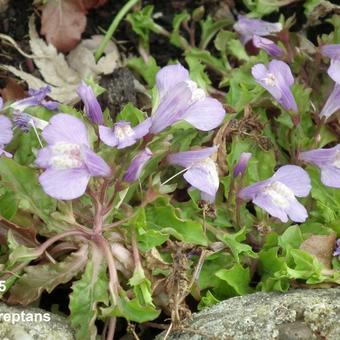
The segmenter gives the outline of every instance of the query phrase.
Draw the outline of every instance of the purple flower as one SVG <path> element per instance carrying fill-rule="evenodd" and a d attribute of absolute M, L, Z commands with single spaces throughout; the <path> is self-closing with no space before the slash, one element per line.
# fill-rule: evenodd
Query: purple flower
<path fill-rule="evenodd" d="M 288 65 L 282 61 L 277 60 L 273 60 L 268 64 L 268 68 L 263 64 L 257 64 L 252 67 L 252 74 L 256 81 L 258 83 L 268 91 L 286 110 L 298 111 L 297 105 L 290 89 L 294 82 L 294 78 Z"/>
<path fill-rule="evenodd" d="M 330 65 L 330 66 L 327 71 L 328 75 L 338 84 L 340 84 L 340 59 L 332 59 Z"/>
<path fill-rule="evenodd" d="M 206 201 L 210 202 L 214 202 L 219 185 L 219 178 L 216 163 L 209 157 L 213 154 L 217 152 L 218 147 L 215 146 L 199 150 L 182 152 L 169 155 L 167 159 L 170 164 L 179 165 L 187 169 L 183 176 L 189 184 L 190 184 L 195 188 L 201 191 L 201 198 Z"/>
<path fill-rule="evenodd" d="M 152 153 L 150 149 L 146 147 L 146 149 L 138 153 L 132 160 L 130 164 L 124 177 L 124 180 L 128 182 L 133 182 L 137 180 L 140 176 L 142 172 L 142 171 L 147 163 L 151 158 L 152 157 Z"/>
<path fill-rule="evenodd" d="M 254 35 L 262 36 L 271 35 L 269 34 L 280 32 L 282 29 L 282 23 L 272 23 L 268 22 L 258 19 L 252 19 L 245 16 L 240 15 L 237 22 L 233 26 L 235 31 L 241 35 L 240 39 L 243 44 L 245 44 L 252 39 Z"/>
<path fill-rule="evenodd" d="M 130 122 L 120 121 L 114 124 L 113 128 L 109 128 L 102 125 L 99 126 L 99 135 L 102 142 L 109 146 L 113 147 L 117 147 L 119 149 L 125 148 L 134 144 L 148 133 L 152 122 L 150 117 L 132 129 Z"/>
<path fill-rule="evenodd" d="M 334 113 L 338 110 L 340 109 L 340 84 L 335 84 L 333 91 L 332 91 L 320 113 L 320 116 L 324 116 L 324 117 L 328 118 Z"/>
<path fill-rule="evenodd" d="M 59 103 L 52 101 L 46 101 L 45 98 L 51 90 L 50 86 L 46 86 L 37 90 L 33 89 L 29 89 L 28 93 L 29 97 L 19 100 L 15 102 L 10 105 L 14 110 L 22 112 L 27 108 L 33 106 L 43 106 L 50 110 L 54 110 L 58 108 Z"/>
<path fill-rule="evenodd" d="M 288 216 L 292 221 L 299 222 L 304 222 L 308 216 L 307 212 L 303 205 L 300 204 L 295 197 L 304 197 L 308 195 L 311 189 L 311 182 L 308 173 L 300 167 L 293 165 L 286 165 L 278 169 L 274 175 L 270 178 L 247 187 L 241 190 L 239 194 L 239 197 L 244 200 L 252 200 L 254 204 L 255 204 L 266 211 L 271 215 L 279 219 L 284 223 L 288 221 Z"/>
<path fill-rule="evenodd" d="M 340 238 L 338 238 L 336 242 L 336 246 L 334 252 L 333 251 L 333 256 L 340 256 Z"/>
<path fill-rule="evenodd" d="M 7 157 L 11 159 L 12 155 L 4 150 L 5 145 L 9 143 L 12 139 L 13 138 L 12 125 L 11 121 L 6 116 L 2 115 L 0 115 L 0 155 L 4 154 Z"/>
<path fill-rule="evenodd" d="M 321 53 L 325 56 L 329 57 L 331 59 L 340 59 L 340 44 L 329 44 L 321 47 Z"/>
<path fill-rule="evenodd" d="M 160 103 L 155 113 L 152 117 L 152 124 L 150 130 L 151 133 L 156 134 L 178 121 L 183 120 L 187 121 L 196 128 L 203 131 L 208 131 L 213 129 L 221 124 L 225 116 L 225 111 L 221 103 L 217 100 L 210 97 L 207 97 L 203 89 L 198 88 L 196 83 L 189 78 L 188 70 L 178 64 L 176 65 L 170 65 L 163 68 L 158 72 L 156 78 L 160 99 Z"/>
<path fill-rule="evenodd" d="M 340 188 L 340 143 L 334 147 L 327 149 L 317 149 L 304 152 L 300 152 L 299 159 L 304 161 L 312 163 L 321 169 L 321 182 L 325 185 L 331 187 Z"/>
<path fill-rule="evenodd" d="M 28 132 L 32 127 L 35 128 L 42 130 L 46 127 L 48 126 L 48 122 L 44 120 L 34 117 L 33 116 L 26 113 L 15 110 L 12 115 L 12 118 L 16 126 L 20 128 L 23 132 Z"/>
<path fill-rule="evenodd" d="M 4 98 L 0 97 L 0 112 L 2 110 L 3 106 L 3 99 Z"/>
<path fill-rule="evenodd" d="M 254 35 L 252 40 L 255 47 L 265 50 L 270 56 L 279 58 L 282 57 L 283 53 L 282 49 L 277 46 L 274 42 L 266 38 L 261 37 L 257 35 Z"/>
<path fill-rule="evenodd" d="M 240 156 L 239 161 L 234 168 L 233 173 L 233 177 L 235 178 L 240 175 L 243 175 L 247 167 L 249 161 L 252 156 L 252 154 L 251 153 L 243 152 Z"/>
<path fill-rule="evenodd" d="M 77 198 L 83 195 L 85 191 L 89 181 L 92 176 L 102 176 L 107 177 L 111 175 L 111 169 L 103 159 L 95 154 L 90 148 L 88 137 L 88 133 L 85 126 L 82 121 L 77 118 L 67 114 L 60 113 L 52 117 L 48 126 L 42 131 L 42 136 L 48 144 L 48 146 L 40 149 L 35 163 L 40 167 L 46 169 L 39 177 L 40 183 L 47 194 L 57 199 L 69 200 Z"/>
<path fill-rule="evenodd" d="M 95 124 L 103 124 L 104 120 L 102 110 L 98 101 L 91 87 L 87 85 L 83 80 L 77 89 L 77 93 L 83 102 L 85 106 L 84 110 L 87 115 L 91 121 Z"/>

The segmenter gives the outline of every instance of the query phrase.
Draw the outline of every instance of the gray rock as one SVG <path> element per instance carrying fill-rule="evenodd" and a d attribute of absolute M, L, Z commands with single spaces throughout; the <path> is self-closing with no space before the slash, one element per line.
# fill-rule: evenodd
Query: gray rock
<path fill-rule="evenodd" d="M 193 340 L 211 339 L 254 340 L 309 340 L 313 339 L 332 340 L 340 340 L 340 288 L 332 289 L 306 289 L 292 290 L 285 294 L 273 293 L 257 293 L 242 297 L 231 298 L 201 312 L 193 315 L 192 319 L 184 322 L 182 329 L 170 332 L 168 339 Z M 156 338 L 159 340 L 164 338 L 165 331 Z"/>
<path fill-rule="evenodd" d="M 66 319 L 61 316 L 50 313 L 38 308 L 26 308 L 7 306 L 6 304 L 0 303 L 0 339 L 3 340 L 75 340 L 73 331 Z"/>

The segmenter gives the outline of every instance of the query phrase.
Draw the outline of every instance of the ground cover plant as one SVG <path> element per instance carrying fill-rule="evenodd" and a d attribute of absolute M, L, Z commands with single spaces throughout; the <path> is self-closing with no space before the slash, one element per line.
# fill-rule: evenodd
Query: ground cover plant
<path fill-rule="evenodd" d="M 48 309 L 67 315 L 78 339 L 113 338 L 128 332 L 136 338 L 149 338 L 157 334 L 153 329 L 170 331 L 181 328 L 181 321 L 192 313 L 234 296 L 260 291 L 285 291 L 295 288 L 333 287 L 340 283 L 340 118 L 340 7 L 329 1 L 291 1 L 189 2 L 176 8 L 170 21 L 149 2 L 130 1 L 116 4 L 111 26 L 102 37 L 81 40 L 85 16 L 91 7 L 94 13 L 111 2 L 59 0 L 61 7 L 51 0 L 35 5 L 42 11 L 41 32 L 48 41 L 38 34 L 39 18 L 31 17 L 27 26 L 31 51 L 24 52 L 9 35 L 1 34 L 0 38 L 30 61 L 24 69 L 4 59 L 0 66 L 6 79 L 13 75 L 24 82 L 12 80 L 2 88 L 0 102 L 0 259 L 1 300 L 9 304 L 42 305 L 51 299 Z M 102 80 L 121 66 L 130 69 L 138 94 L 117 108 L 102 100 L 109 91 Z M 128 29 L 129 47 L 111 40 L 123 25 Z M 61 29 L 56 22 L 44 22 L 50 12 L 66 12 Z M 70 27 L 64 42 L 65 20 L 72 20 L 74 14 L 82 18 L 80 28 Z M 162 47 L 171 51 L 164 60 Z"/>

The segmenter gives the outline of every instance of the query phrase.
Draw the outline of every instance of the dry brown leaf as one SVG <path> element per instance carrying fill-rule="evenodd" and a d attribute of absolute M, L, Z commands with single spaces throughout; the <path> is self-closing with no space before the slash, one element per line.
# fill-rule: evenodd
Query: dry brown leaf
<path fill-rule="evenodd" d="M 9 77 L 4 88 L 0 90 L 0 94 L 6 104 L 7 101 L 13 101 L 21 99 L 26 97 L 25 91 L 23 87 L 19 84 L 17 83 L 15 79 Z"/>
<path fill-rule="evenodd" d="M 332 254 L 333 252 L 334 246 L 336 239 L 336 232 L 328 235 L 312 235 L 307 239 L 300 245 L 300 249 L 303 250 L 313 256 L 328 269 L 331 269 Z"/>
<path fill-rule="evenodd" d="M 42 8 L 41 27 L 41 33 L 45 36 L 47 41 L 55 46 L 60 51 L 65 53 L 70 51 L 78 44 L 81 39 L 81 36 L 85 29 L 86 25 L 86 10 L 82 3 L 77 0 L 51 0 Z"/>
<path fill-rule="evenodd" d="M 29 22 L 30 47 L 34 56 L 33 60 L 45 81 L 35 77 L 29 73 L 17 69 L 9 65 L 1 65 L 1 67 L 27 82 L 29 87 L 36 89 L 47 85 L 51 86 L 50 98 L 65 104 L 73 104 L 80 100 L 76 93 L 76 89 L 82 80 L 89 77 L 97 79 L 100 74 L 111 74 L 116 67 L 120 66 L 119 53 L 117 48 L 111 41 L 104 55 L 96 64 L 93 52 L 99 44 L 103 36 L 95 36 L 91 39 L 82 41 L 66 58 L 63 54 L 58 52 L 54 46 L 46 43 L 43 39 L 40 39 L 35 27 L 33 16 Z"/>

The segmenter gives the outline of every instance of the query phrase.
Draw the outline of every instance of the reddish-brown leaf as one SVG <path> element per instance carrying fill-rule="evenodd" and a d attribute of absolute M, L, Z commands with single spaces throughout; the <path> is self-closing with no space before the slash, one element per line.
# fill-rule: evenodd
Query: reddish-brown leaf
<path fill-rule="evenodd" d="M 0 94 L 6 104 L 7 101 L 13 101 L 21 99 L 26 97 L 25 91 L 23 87 L 21 85 L 17 83 L 15 79 L 11 78 L 8 78 L 6 85 L 3 89 L 0 89 Z"/>
<path fill-rule="evenodd" d="M 41 33 L 45 36 L 47 41 L 51 43 L 60 51 L 66 53 L 73 49 L 79 42 L 81 38 L 81 35 L 85 29 L 86 25 L 86 11 L 85 7 L 80 0 L 50 0 L 43 8 L 41 22 Z"/>

